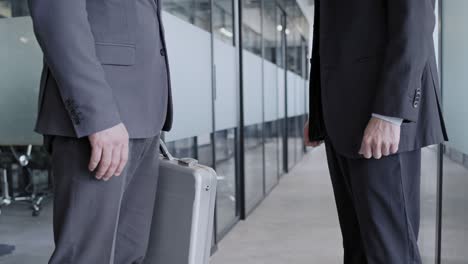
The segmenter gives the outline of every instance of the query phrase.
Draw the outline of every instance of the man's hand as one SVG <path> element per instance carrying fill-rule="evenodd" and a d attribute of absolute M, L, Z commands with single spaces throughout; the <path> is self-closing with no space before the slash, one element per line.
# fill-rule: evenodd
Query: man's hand
<path fill-rule="evenodd" d="M 367 159 L 374 157 L 375 159 L 379 159 L 383 156 L 386 156 L 397 153 L 400 140 L 400 126 L 391 123 L 378 118 L 372 117 L 368 124 L 366 129 L 364 135 L 359 154 L 363 155 Z"/>
<path fill-rule="evenodd" d="M 124 125 L 121 123 L 113 127 L 96 133 L 89 136 L 89 140 L 92 148 L 92 153 L 88 169 L 93 172 L 98 167 L 95 177 L 100 180 L 109 180 L 113 175 L 120 176 L 128 160 L 129 144 L 129 135 Z"/>
<path fill-rule="evenodd" d="M 304 137 L 305 145 L 311 147 L 316 147 L 322 144 L 322 141 L 310 141 L 309 136 L 309 124 L 308 120 L 305 124 L 304 129 Z"/>

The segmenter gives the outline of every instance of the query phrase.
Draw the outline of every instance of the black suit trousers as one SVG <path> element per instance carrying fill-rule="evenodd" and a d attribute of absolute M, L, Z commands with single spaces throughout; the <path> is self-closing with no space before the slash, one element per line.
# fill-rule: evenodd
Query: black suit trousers
<path fill-rule="evenodd" d="M 344 253 L 344 264 L 421 264 L 421 259 L 417 244 L 420 216 L 420 186 L 421 164 L 421 150 L 400 153 L 379 159 L 351 159 L 337 153 L 330 142 L 326 141 L 327 156 L 343 239 Z"/>

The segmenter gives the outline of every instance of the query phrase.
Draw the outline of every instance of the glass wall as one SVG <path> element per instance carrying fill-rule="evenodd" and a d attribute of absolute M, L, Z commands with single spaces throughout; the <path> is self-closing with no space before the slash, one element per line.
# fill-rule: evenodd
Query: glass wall
<path fill-rule="evenodd" d="M 468 2 L 461 0 L 441 0 L 442 16 L 442 86 L 443 108 L 450 141 L 446 144 L 443 159 L 442 222 L 442 259 L 441 264 L 466 263 L 468 259 L 468 139 L 468 88 L 468 29 L 467 24 Z"/>
<path fill-rule="evenodd" d="M 304 24 L 305 18 L 299 7 L 295 1 L 242 0 L 242 49 L 243 98 L 245 147 L 245 207 L 247 212 L 251 211 L 272 187 L 276 185 L 282 172 L 291 168 L 297 163 L 304 153 L 304 146 L 302 140 L 302 129 L 305 119 L 305 95 L 307 74 L 305 74 L 305 67 L 307 59 L 307 45 L 305 39 L 308 39 L 308 25 Z M 284 160 L 288 160 L 288 166 L 283 166 Z M 261 79 L 254 78 L 261 74 Z"/>
<path fill-rule="evenodd" d="M 263 107 L 264 103 L 263 92 L 263 78 L 262 43 L 262 0 L 242 0 L 242 43 L 243 47 L 242 54 L 243 63 L 242 67 L 243 83 L 244 126 L 244 144 L 245 156 L 244 163 L 245 199 L 245 208 L 248 213 L 264 198 L 264 155 L 263 132 Z"/>
<path fill-rule="evenodd" d="M 280 125 L 279 122 L 278 81 L 278 70 L 277 65 L 278 61 L 277 57 L 279 53 L 277 49 L 281 49 L 281 44 L 278 40 L 281 36 L 281 23 L 278 24 L 280 14 L 276 2 L 265 0 L 263 2 L 263 51 L 264 56 L 263 67 L 264 89 L 264 120 L 265 166 L 265 188 L 266 192 L 270 191 L 278 182 L 280 173 L 279 158 Z"/>
<path fill-rule="evenodd" d="M 305 121 L 307 109 L 305 104 L 306 100 L 306 80 L 308 79 L 307 66 L 307 56 L 308 46 L 305 40 L 308 39 L 308 25 L 300 9 L 296 4 L 288 2 L 286 6 L 287 22 L 287 26 L 285 30 L 287 44 L 286 61 L 286 66 L 287 70 L 286 79 L 287 84 L 286 95 L 287 108 L 286 109 L 286 130 L 288 131 L 287 150 L 287 166 L 290 170 L 302 157 L 304 152 L 303 133 L 303 126 Z"/>
<path fill-rule="evenodd" d="M 27 0 L 0 0 L 0 18 L 7 18 L 16 17 L 27 16 L 29 15 L 28 2 Z"/>
<path fill-rule="evenodd" d="M 423 260 L 423 263 L 435 263 L 436 259 L 437 237 L 436 233 L 437 219 L 437 193 L 438 175 L 437 171 L 438 165 L 438 146 L 432 146 L 422 149 L 421 166 L 421 178 L 420 201 L 420 211 L 421 219 L 420 223 L 419 244 L 421 256 Z M 438 32 L 439 24 L 437 19 L 437 24 L 434 31 L 434 42 L 436 49 L 436 54 L 438 53 L 439 31 Z M 438 15 L 437 10 L 435 15 Z"/>
<path fill-rule="evenodd" d="M 1 91 L 0 98 L 0 145 L 5 144 L 25 145 L 28 144 L 41 144 L 42 138 L 33 132 L 34 125 L 37 112 L 37 98 L 39 93 L 39 89 L 38 85 L 40 77 L 42 64 L 42 54 L 33 33 L 32 23 L 29 17 L 29 13 L 26 0 L 0 0 L 0 61 L 3 62 L 0 68 Z"/>
<path fill-rule="evenodd" d="M 237 190 L 237 170 L 238 116 L 238 93 L 239 91 L 237 51 L 238 53 L 238 36 L 235 16 L 234 0 L 219 0 L 217 1 L 212 1 L 213 7 L 212 13 L 213 33 L 213 66 L 214 78 L 213 82 L 214 88 L 214 118 L 215 122 L 213 138 L 214 146 L 215 168 L 218 174 L 218 185 L 216 219 L 217 234 L 219 239 L 228 231 L 239 217 Z"/>
<path fill-rule="evenodd" d="M 176 16 L 181 19 L 187 22 L 203 29 L 209 32 L 211 27 L 210 23 L 211 9 L 211 4 L 210 0 L 189 0 L 191 1 L 183 0 L 160 0 L 165 11 Z"/>

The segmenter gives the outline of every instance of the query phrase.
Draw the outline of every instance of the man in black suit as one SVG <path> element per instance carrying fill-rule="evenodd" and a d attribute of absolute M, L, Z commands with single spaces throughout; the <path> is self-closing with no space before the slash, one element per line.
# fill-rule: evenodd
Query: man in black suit
<path fill-rule="evenodd" d="M 310 116 L 305 128 L 306 145 L 317 146 L 324 140 L 343 238 L 344 252 L 344 263 L 357 264 L 421 264 L 421 259 L 417 244 L 419 230 L 421 155 L 421 148 L 448 140 L 439 102 L 439 85 L 434 47 L 432 35 L 435 25 L 434 0 L 361 0 L 351 1 L 329 0 L 325 1 L 315 0 L 315 18 L 310 90 Z"/>

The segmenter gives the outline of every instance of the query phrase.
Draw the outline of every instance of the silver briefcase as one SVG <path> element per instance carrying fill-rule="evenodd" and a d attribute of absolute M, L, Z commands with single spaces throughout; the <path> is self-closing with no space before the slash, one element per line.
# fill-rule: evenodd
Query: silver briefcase
<path fill-rule="evenodd" d="M 161 139 L 161 159 L 159 179 L 148 250 L 144 262 L 146 264 L 209 264 L 213 233 L 214 209 L 215 204 L 217 175 L 213 169 L 199 164 L 197 160 L 187 158 L 179 159 L 173 157 Z"/>

